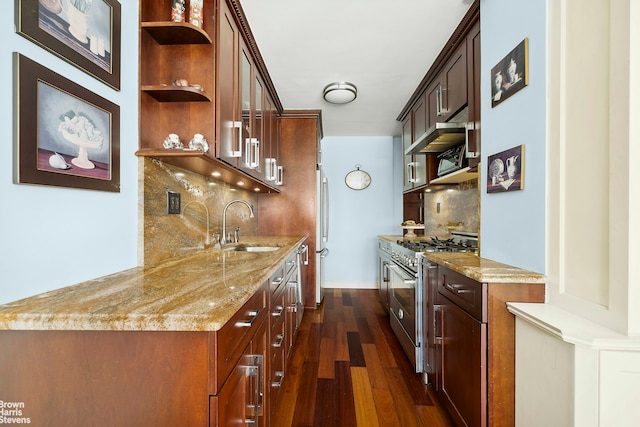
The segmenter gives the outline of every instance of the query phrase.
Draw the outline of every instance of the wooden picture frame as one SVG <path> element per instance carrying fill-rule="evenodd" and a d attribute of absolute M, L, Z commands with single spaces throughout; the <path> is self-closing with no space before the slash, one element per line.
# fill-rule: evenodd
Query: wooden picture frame
<path fill-rule="evenodd" d="M 491 70 L 491 76 L 490 80 L 492 85 L 491 92 L 491 104 L 493 108 L 529 84 L 528 57 L 528 38 L 526 38 L 521 42 L 498 63 Z"/>
<path fill-rule="evenodd" d="M 116 0 L 16 0 L 16 32 L 48 50 L 115 89 L 120 91 L 121 79 L 121 4 Z"/>
<path fill-rule="evenodd" d="M 16 122 L 16 141 L 15 182 L 118 192 L 120 191 L 120 107 L 109 101 L 18 53 L 14 53 L 15 91 L 16 95 L 14 111 Z"/>
<path fill-rule="evenodd" d="M 488 158 L 487 181 L 487 193 L 493 193 L 520 190 L 524 190 L 524 145 L 520 145 L 487 157 Z"/>

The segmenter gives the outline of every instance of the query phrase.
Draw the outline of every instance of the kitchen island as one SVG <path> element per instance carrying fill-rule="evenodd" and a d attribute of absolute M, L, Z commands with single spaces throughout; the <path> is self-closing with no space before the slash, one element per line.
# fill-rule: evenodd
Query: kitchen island
<path fill-rule="evenodd" d="M 0 400 L 21 409 L 9 417 L 35 424 L 76 426 L 93 425 L 125 426 L 138 425 L 170 426 L 181 425 L 198 426 L 225 425 L 226 420 L 238 417 L 263 421 L 267 406 L 269 375 L 265 375 L 269 357 L 269 302 L 271 286 L 276 275 L 283 284 L 287 266 L 306 237 L 245 237 L 242 243 L 255 246 L 278 246 L 277 251 L 255 252 L 213 249 L 198 250 L 152 268 L 135 268 L 0 306 Z M 253 393 L 254 388 L 262 391 L 260 395 Z M 255 411 L 246 412 L 253 404 Z"/>

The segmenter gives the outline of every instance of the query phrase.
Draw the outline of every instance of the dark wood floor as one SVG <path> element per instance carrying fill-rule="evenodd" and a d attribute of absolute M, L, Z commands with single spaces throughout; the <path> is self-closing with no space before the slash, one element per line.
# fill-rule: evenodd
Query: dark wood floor
<path fill-rule="evenodd" d="M 423 385 L 390 329 L 388 317 L 379 301 L 377 290 L 363 290 L 327 289 L 325 300 L 318 310 L 306 310 L 290 360 L 272 426 L 367 426 L 449 426 L 454 425 L 428 386 Z"/>

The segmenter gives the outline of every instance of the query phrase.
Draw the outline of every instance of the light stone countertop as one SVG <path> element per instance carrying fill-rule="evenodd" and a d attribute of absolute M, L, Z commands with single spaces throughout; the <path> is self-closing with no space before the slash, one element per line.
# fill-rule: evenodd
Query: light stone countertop
<path fill-rule="evenodd" d="M 223 326 L 298 247 L 307 237 L 290 237 L 274 236 L 270 237 L 244 237 L 240 243 L 263 246 L 274 245 L 282 248 L 271 252 L 246 252 L 211 249 L 199 250 L 152 268 L 138 267 L 12 302 L 0 306 L 0 330 L 104 330 L 145 331 L 217 331 Z"/>
<path fill-rule="evenodd" d="M 424 254 L 427 259 L 464 275 L 479 282 L 488 283 L 546 283 L 546 276 L 542 274 L 530 271 L 491 260 L 483 258 L 473 253 L 456 252 L 433 252 Z M 394 236 L 382 235 L 378 238 L 395 243 L 399 240 L 424 240 L 429 237 L 420 236 L 413 238 L 405 238 L 402 236 Z"/>

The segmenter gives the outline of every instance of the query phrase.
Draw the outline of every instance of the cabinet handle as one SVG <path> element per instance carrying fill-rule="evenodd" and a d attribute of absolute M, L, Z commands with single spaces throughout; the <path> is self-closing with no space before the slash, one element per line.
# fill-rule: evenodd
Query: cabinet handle
<path fill-rule="evenodd" d="M 276 308 L 278 311 L 273 312 L 272 315 L 274 317 L 280 317 L 282 314 L 284 310 L 284 308 L 282 305 L 278 305 Z"/>
<path fill-rule="evenodd" d="M 234 150 L 232 146 L 232 152 L 231 157 L 235 157 L 238 158 L 242 157 L 242 122 L 240 121 L 234 121 L 232 125 L 233 130 L 234 129 L 238 129 L 236 131 L 238 136 L 236 140 L 237 144 L 237 150 Z"/>
<path fill-rule="evenodd" d="M 252 162 L 250 166 L 253 170 L 259 167 L 260 161 L 260 142 L 257 138 L 252 138 L 252 142 L 253 154 Z"/>
<path fill-rule="evenodd" d="M 455 284 L 445 283 L 444 286 L 446 289 L 458 295 L 468 293 L 473 293 L 473 291 L 464 287 L 464 285 L 460 284 Z"/>
<path fill-rule="evenodd" d="M 284 340 L 284 334 L 277 334 L 277 337 L 278 341 L 275 341 L 272 345 L 272 347 L 279 348 L 281 347 Z"/>
<path fill-rule="evenodd" d="M 274 181 L 276 178 L 276 159 L 274 158 L 265 158 L 265 180 L 268 181 Z"/>
<path fill-rule="evenodd" d="M 283 166 L 277 166 L 277 175 L 275 183 L 277 185 L 283 185 Z"/>
<path fill-rule="evenodd" d="M 309 248 L 307 244 L 301 246 L 301 250 L 300 250 L 305 256 L 302 262 L 303 265 L 309 265 Z"/>
<path fill-rule="evenodd" d="M 475 130 L 475 126 L 473 122 L 468 122 L 465 127 L 465 149 L 466 157 L 469 158 L 475 158 L 479 157 L 479 153 L 477 151 L 471 152 L 469 150 L 470 132 L 474 131 Z"/>
<path fill-rule="evenodd" d="M 280 379 L 277 381 L 273 381 L 271 385 L 273 386 L 271 387 L 281 387 L 283 378 L 284 378 L 284 372 L 282 371 L 276 371 L 275 373 L 275 377 Z"/>
<path fill-rule="evenodd" d="M 241 320 L 236 322 L 236 326 L 241 327 L 251 327 L 256 319 L 257 319 L 260 312 L 260 310 L 251 310 L 247 313 L 252 317 L 249 319 Z"/>
<path fill-rule="evenodd" d="M 444 320 L 443 317 L 443 311 L 441 305 L 437 304 L 433 306 L 434 312 L 434 322 L 433 326 L 434 332 L 434 337 L 433 344 L 438 345 L 442 345 L 442 329 L 443 331 L 442 325 Z"/>
<path fill-rule="evenodd" d="M 249 389 L 248 394 L 253 397 L 253 401 L 247 404 L 247 409 L 253 409 L 252 413 L 250 413 L 254 418 L 245 418 L 245 424 L 258 425 L 258 417 L 264 415 L 264 407 L 263 402 L 264 394 L 263 385 L 264 363 L 264 357 L 261 355 L 249 355 L 250 363 L 245 367 L 246 375 L 252 379 L 248 384 Z"/>
<path fill-rule="evenodd" d="M 407 169 L 408 183 L 413 183 L 417 182 L 417 180 L 415 176 L 415 162 L 411 162 L 407 164 Z"/>
<path fill-rule="evenodd" d="M 441 116 L 448 112 L 448 109 L 444 108 L 443 96 L 443 92 L 447 90 L 444 86 L 439 86 L 437 90 L 437 116 Z"/>
<path fill-rule="evenodd" d="M 256 138 L 245 138 L 245 157 L 244 162 L 247 167 L 251 169 L 255 169 L 259 166 L 258 162 L 259 152 L 259 140 Z"/>

